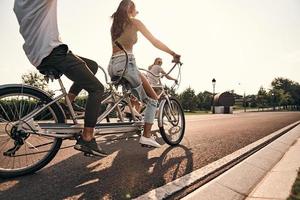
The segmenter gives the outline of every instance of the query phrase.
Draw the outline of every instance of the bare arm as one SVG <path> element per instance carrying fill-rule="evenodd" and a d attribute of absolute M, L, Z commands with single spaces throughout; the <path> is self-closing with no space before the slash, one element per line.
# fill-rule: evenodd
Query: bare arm
<path fill-rule="evenodd" d="M 132 19 L 132 23 L 136 26 L 137 30 L 141 32 L 152 44 L 152 45 L 161 50 L 173 56 L 178 55 L 170 49 L 162 42 L 153 36 L 152 34 L 140 20 L 136 19 Z"/>
<path fill-rule="evenodd" d="M 161 74 L 165 75 L 165 76 L 167 79 L 176 81 L 178 80 L 168 75 L 165 74 L 167 74 L 162 68 L 161 70 Z"/>

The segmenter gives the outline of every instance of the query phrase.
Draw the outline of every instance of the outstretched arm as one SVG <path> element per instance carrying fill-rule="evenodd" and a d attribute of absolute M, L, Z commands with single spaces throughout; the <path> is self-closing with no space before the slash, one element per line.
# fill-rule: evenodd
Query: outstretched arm
<path fill-rule="evenodd" d="M 141 33 L 157 48 L 171 55 L 172 55 L 175 60 L 175 61 L 179 61 L 180 57 L 179 55 L 178 55 L 168 47 L 162 42 L 153 36 L 152 34 L 140 20 L 136 19 L 132 19 L 132 22 Z"/>
<path fill-rule="evenodd" d="M 166 75 L 167 74 L 162 68 L 161 72 L 164 76 L 165 75 L 166 78 L 170 80 L 172 80 L 176 81 L 178 80 L 168 75 Z"/>

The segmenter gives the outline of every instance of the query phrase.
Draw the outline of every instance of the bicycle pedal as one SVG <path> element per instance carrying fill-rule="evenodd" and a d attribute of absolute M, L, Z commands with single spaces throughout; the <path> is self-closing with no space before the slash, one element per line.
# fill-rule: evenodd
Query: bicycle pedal
<path fill-rule="evenodd" d="M 11 157 L 15 155 L 15 152 L 9 151 L 5 151 L 7 152 L 3 152 L 3 156 L 6 156 Z"/>

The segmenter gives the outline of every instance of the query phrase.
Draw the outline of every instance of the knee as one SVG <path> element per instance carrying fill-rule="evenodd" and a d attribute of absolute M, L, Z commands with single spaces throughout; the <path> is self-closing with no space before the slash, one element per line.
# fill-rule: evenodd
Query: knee
<path fill-rule="evenodd" d="M 95 61 L 85 58 L 81 57 L 79 58 L 83 58 L 82 59 L 85 63 L 89 69 L 93 74 L 97 74 L 96 73 L 98 69 L 98 65 Z"/>
<path fill-rule="evenodd" d="M 89 94 L 93 94 L 100 97 L 103 95 L 104 91 L 104 87 L 99 81 L 96 85 L 96 82 L 88 91 Z"/>
<path fill-rule="evenodd" d="M 158 101 L 158 100 L 150 98 L 148 98 L 148 100 L 147 104 L 153 107 L 157 107 Z"/>

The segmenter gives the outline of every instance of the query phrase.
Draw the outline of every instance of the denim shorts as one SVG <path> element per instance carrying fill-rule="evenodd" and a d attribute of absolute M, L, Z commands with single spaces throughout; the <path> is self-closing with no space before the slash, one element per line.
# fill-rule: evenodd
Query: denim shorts
<path fill-rule="evenodd" d="M 140 101 L 144 102 L 147 106 L 145 112 L 145 117 L 144 121 L 147 123 L 153 123 L 157 106 L 157 100 L 151 99 L 153 98 L 148 97 L 142 85 L 142 82 L 140 76 L 140 72 L 137 67 L 135 59 L 133 54 L 128 54 L 128 64 L 125 72 L 123 76 L 129 83 L 132 91 L 132 94 L 137 97 Z M 116 76 L 120 76 L 122 75 L 125 68 L 126 60 L 126 56 L 123 54 L 119 54 L 121 55 L 112 56 L 109 64 L 108 71 L 108 72 L 111 77 Z"/>
<path fill-rule="evenodd" d="M 128 54 L 128 63 L 126 71 L 123 76 L 130 84 L 132 88 L 136 88 L 140 86 L 142 84 L 141 82 L 140 73 L 138 69 L 137 68 L 134 56 L 133 54 Z M 120 54 L 122 55 L 119 55 L 111 57 L 111 58 L 108 69 L 109 74 L 111 77 L 114 76 L 121 76 L 125 68 L 126 60 L 126 58 L 124 54 Z"/>

